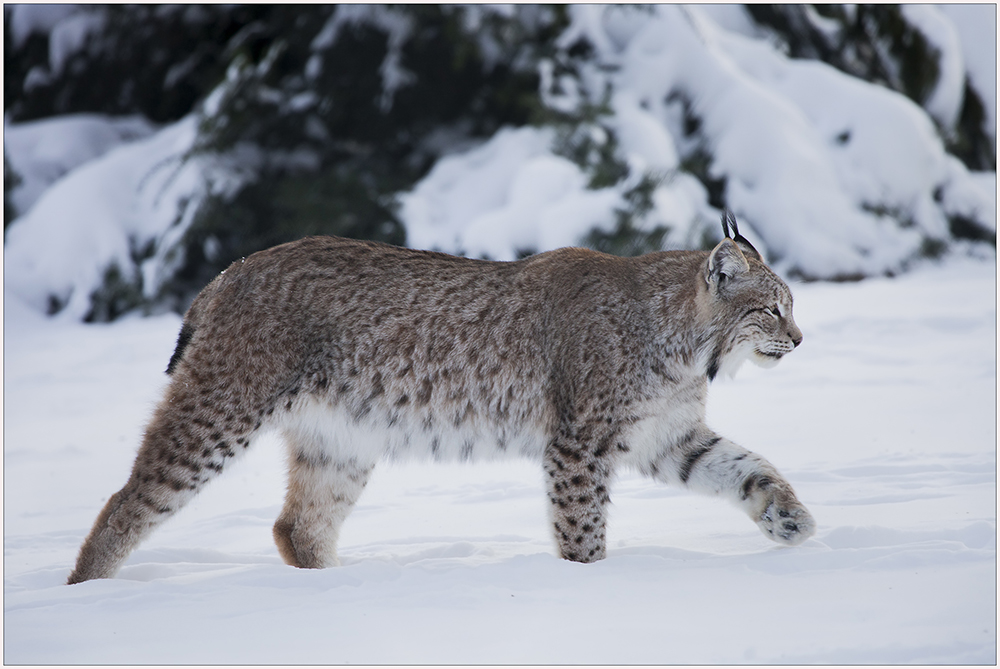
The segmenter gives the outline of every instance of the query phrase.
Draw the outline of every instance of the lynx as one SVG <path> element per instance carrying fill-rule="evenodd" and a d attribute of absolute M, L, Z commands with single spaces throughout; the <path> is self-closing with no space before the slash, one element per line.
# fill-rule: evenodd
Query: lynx
<path fill-rule="evenodd" d="M 479 460 L 509 456 L 541 460 L 555 541 L 560 557 L 586 563 L 606 557 L 606 510 L 614 472 L 627 466 L 662 482 L 732 499 L 774 542 L 796 546 L 814 533 L 814 521 L 790 485 L 768 461 L 709 430 L 704 421 L 708 383 L 722 373 L 732 374 L 746 358 L 768 367 L 799 345 L 803 336 L 793 320 L 791 291 L 736 228 L 735 217 L 723 215 L 724 239 L 711 251 L 673 251 L 623 258 L 578 248 L 559 249 L 512 262 L 496 262 L 330 237 L 313 237 L 271 248 L 234 263 L 200 293 L 187 312 L 167 372 L 172 379 L 147 428 L 127 483 L 105 505 L 83 545 L 69 583 L 113 577 L 138 543 L 246 450 L 261 430 L 278 429 L 288 445 L 288 490 L 272 535 L 285 562 L 301 568 L 337 566 L 336 537 L 381 458 Z"/>

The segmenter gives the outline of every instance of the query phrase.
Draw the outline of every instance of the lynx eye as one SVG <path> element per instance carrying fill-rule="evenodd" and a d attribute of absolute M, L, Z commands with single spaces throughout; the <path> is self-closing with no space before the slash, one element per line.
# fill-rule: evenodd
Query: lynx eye
<path fill-rule="evenodd" d="M 779 307 L 776 305 L 764 310 L 777 319 L 781 319 L 781 313 Z"/>

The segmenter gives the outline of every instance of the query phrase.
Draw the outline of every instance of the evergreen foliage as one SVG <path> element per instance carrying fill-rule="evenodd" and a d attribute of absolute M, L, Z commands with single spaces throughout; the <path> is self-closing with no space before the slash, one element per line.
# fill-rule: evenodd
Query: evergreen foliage
<path fill-rule="evenodd" d="M 6 152 L 4 152 L 3 160 L 4 180 L 4 229 L 17 217 L 18 213 L 14 204 L 9 194 L 18 187 L 22 182 L 22 178 L 13 168 L 10 164 L 7 158 Z"/>
<path fill-rule="evenodd" d="M 61 114 L 87 112 L 121 115 L 138 113 L 159 124 L 184 117 L 218 83 L 226 67 L 225 53 L 228 43 L 248 25 L 267 11 L 264 5 L 81 5 L 75 20 L 87 28 L 82 46 L 66 54 L 61 62 L 50 62 L 50 35 L 33 31 L 20 45 L 11 34 L 9 20 L 4 20 L 5 112 L 12 121 L 27 121 Z"/>

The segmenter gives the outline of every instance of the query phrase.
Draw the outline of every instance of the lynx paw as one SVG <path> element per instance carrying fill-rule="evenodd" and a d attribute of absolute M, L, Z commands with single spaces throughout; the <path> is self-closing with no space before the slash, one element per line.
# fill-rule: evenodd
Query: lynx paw
<path fill-rule="evenodd" d="M 814 534 L 816 529 L 814 519 L 805 507 L 797 503 L 784 503 L 777 501 L 772 501 L 756 521 L 762 532 L 777 543 L 792 546 L 799 545 Z"/>

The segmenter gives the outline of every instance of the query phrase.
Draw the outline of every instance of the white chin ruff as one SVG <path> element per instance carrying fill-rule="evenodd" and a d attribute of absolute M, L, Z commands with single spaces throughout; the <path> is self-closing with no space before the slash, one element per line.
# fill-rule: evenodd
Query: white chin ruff
<path fill-rule="evenodd" d="M 718 372 L 718 376 L 732 379 L 749 357 L 758 357 L 750 351 L 735 349 L 722 360 Z"/>
<path fill-rule="evenodd" d="M 757 366 L 763 368 L 772 368 L 776 366 L 781 358 L 777 357 L 765 355 L 754 351 L 750 357 Z"/>

